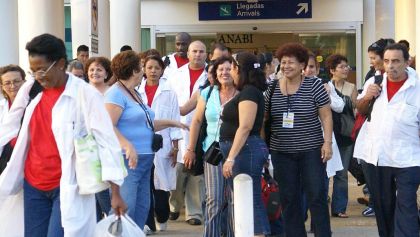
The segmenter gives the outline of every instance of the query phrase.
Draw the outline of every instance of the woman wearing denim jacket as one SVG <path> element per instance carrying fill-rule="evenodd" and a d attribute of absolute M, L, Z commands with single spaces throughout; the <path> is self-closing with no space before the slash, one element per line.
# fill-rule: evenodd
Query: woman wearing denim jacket
<path fill-rule="evenodd" d="M 221 117 L 223 122 L 220 129 L 220 147 L 225 158 L 225 162 L 223 166 L 223 176 L 228 179 L 228 184 L 233 192 L 233 178 L 240 174 L 249 174 L 252 178 L 253 184 L 254 236 L 263 236 L 270 233 L 270 229 L 267 214 L 262 200 L 261 191 L 261 176 L 263 165 L 267 162 L 268 156 L 268 150 L 266 145 L 259 134 L 262 127 L 264 114 L 264 99 L 263 92 L 266 88 L 266 81 L 264 72 L 262 71 L 255 55 L 247 52 L 243 52 L 235 55 L 231 71 L 236 87 L 240 92 L 224 106 Z M 230 201 L 229 205 L 230 211 L 234 207 Z M 233 221 L 233 214 L 230 221 Z"/>

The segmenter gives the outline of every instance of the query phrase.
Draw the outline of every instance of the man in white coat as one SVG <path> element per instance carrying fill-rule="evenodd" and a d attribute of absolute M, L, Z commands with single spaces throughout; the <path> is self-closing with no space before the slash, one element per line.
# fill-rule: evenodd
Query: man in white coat
<path fill-rule="evenodd" d="M 179 216 L 180 209 L 181 209 L 185 199 L 186 215 L 186 222 L 192 225 L 201 225 L 203 215 L 202 210 L 202 204 L 204 196 L 204 184 L 203 175 L 193 176 L 187 173 L 183 172 L 184 163 L 182 158 L 187 151 L 187 147 L 189 140 L 189 131 L 182 131 L 183 135 L 183 140 L 181 140 L 179 146 L 181 151 L 178 153 L 177 174 L 177 187 L 175 191 L 171 192 L 170 203 L 171 212 L 170 217 L 171 220 L 176 220 Z M 206 50 L 206 46 L 200 41 L 194 41 L 189 46 L 187 56 L 188 54 L 189 63 L 183 66 L 173 73 L 168 76 L 168 81 L 178 97 L 178 102 L 180 106 L 185 104 L 189 100 L 191 96 L 207 79 L 207 74 L 205 70 Z M 184 116 L 181 117 L 181 123 L 190 124 L 194 113 L 194 111 Z"/>
<path fill-rule="evenodd" d="M 188 33 L 184 32 L 179 32 L 175 37 L 175 44 L 176 52 L 172 54 L 166 56 L 162 58 L 165 64 L 165 69 L 164 73 L 162 77 L 164 78 L 168 78 L 168 76 L 173 74 L 175 72 L 181 67 L 188 63 L 189 61 L 187 54 L 188 48 L 192 40 L 191 36 Z"/>
<path fill-rule="evenodd" d="M 370 114 L 370 118 L 363 125 L 355 143 L 354 157 L 364 160 L 368 165 L 369 173 L 373 174 L 371 195 L 374 199 L 374 207 L 380 237 L 400 237 L 419 236 L 419 227 L 416 195 L 420 182 L 420 81 L 415 71 L 408 67 L 409 54 L 406 48 L 399 44 L 391 44 L 385 48 L 383 61 L 385 70 L 382 83 L 375 84 L 375 77 L 370 78 L 365 84 L 362 94 L 358 96 L 357 109 L 361 114 Z M 370 106 L 374 100 L 373 107 Z"/>

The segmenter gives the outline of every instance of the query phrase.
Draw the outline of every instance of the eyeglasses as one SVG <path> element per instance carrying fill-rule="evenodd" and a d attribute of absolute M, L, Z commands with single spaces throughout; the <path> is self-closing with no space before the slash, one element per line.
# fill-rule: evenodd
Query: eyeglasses
<path fill-rule="evenodd" d="M 347 70 L 345 69 L 350 70 L 351 70 L 351 67 L 348 65 L 341 65 L 336 67 L 343 70 Z"/>
<path fill-rule="evenodd" d="M 14 80 L 12 81 L 7 81 L 3 83 L 1 83 L 2 86 L 10 88 L 11 86 L 12 88 L 12 84 L 14 86 L 18 86 L 24 81 L 22 80 Z"/>
<path fill-rule="evenodd" d="M 28 74 L 32 76 L 34 78 L 44 78 L 49 71 L 55 64 L 58 61 L 54 61 L 45 71 L 41 70 L 35 71 L 37 72 L 28 71 Z"/>

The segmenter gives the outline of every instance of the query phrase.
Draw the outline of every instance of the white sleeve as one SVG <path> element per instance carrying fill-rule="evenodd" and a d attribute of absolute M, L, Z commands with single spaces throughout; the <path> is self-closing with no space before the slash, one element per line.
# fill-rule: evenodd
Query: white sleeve
<path fill-rule="evenodd" d="M 329 88 L 330 86 L 331 91 L 330 95 L 331 105 L 330 105 L 332 110 L 335 112 L 340 113 L 342 112 L 345 105 L 344 101 L 337 93 L 334 86 L 331 81 L 329 82 L 328 83 Z"/>

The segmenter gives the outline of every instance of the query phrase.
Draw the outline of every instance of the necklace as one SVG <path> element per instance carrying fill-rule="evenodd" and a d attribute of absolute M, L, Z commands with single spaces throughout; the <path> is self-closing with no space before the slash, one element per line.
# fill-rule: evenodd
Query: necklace
<path fill-rule="evenodd" d="M 236 89 L 235 88 L 231 89 L 233 90 L 233 93 L 229 94 L 228 95 L 229 91 L 226 92 L 226 95 L 225 93 L 221 93 L 221 91 L 219 91 L 220 99 L 221 104 L 225 104 L 233 98 L 236 93 Z"/>
<path fill-rule="evenodd" d="M 285 82 L 286 96 L 291 96 L 294 94 L 289 94 L 287 84 L 287 78 Z M 300 80 L 299 86 L 295 92 L 296 93 L 297 93 L 299 89 L 302 84 L 303 80 L 302 76 L 301 75 Z"/>

